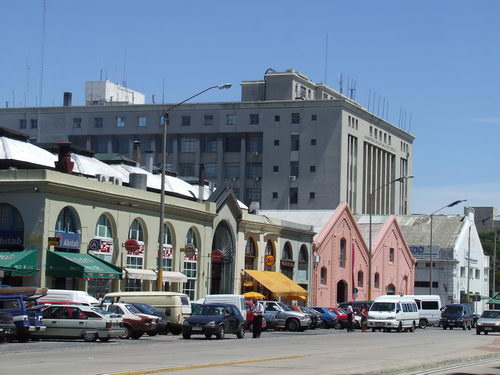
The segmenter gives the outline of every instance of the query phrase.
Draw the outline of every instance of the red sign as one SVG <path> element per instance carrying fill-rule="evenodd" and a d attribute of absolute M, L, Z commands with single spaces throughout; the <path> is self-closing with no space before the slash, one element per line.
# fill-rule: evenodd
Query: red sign
<path fill-rule="evenodd" d="M 275 259 L 273 255 L 266 255 L 264 259 L 264 261 L 265 265 L 269 266 L 273 266 L 275 263 Z"/>
<path fill-rule="evenodd" d="M 212 251 L 211 256 L 212 262 L 217 263 L 218 263 L 222 262 L 223 254 L 221 250 L 217 250 L 217 249 Z"/>
<path fill-rule="evenodd" d="M 139 249 L 139 245 L 140 246 L 137 240 L 133 239 L 129 239 L 125 241 L 124 245 L 125 249 L 129 252 L 134 252 Z"/>

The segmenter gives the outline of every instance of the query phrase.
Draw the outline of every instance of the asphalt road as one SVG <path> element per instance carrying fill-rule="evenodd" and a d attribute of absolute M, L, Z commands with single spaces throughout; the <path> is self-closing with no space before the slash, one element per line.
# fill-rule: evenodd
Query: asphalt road
<path fill-rule="evenodd" d="M 500 334 L 476 335 L 474 331 L 448 330 L 429 328 L 411 333 L 359 332 L 348 333 L 344 330 L 317 330 L 302 332 L 265 332 L 260 339 L 252 339 L 249 333 L 241 341 L 233 335 L 227 335 L 225 340 L 208 340 L 202 337 L 184 341 L 180 336 L 169 336 L 144 337 L 139 340 L 116 340 L 105 343 L 86 343 L 82 341 L 45 341 L 22 343 L 0 343 L 0 374 L 61 374 L 82 375 L 119 373 L 125 375 L 159 374 L 177 372 L 183 375 L 200 374 L 302 374 L 417 374 L 435 367 L 445 368 L 466 361 L 471 362 L 494 357 L 500 361 Z M 458 372 L 444 372 L 441 374 L 455 374 Z M 482 375 L 489 372 L 476 372 Z M 475 368 L 470 366 L 467 371 Z"/>

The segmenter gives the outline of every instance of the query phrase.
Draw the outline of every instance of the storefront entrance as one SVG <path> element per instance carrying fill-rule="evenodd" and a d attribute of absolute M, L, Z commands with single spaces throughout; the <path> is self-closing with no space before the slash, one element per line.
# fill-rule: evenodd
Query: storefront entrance
<path fill-rule="evenodd" d="M 225 222 L 221 222 L 216 229 L 213 241 L 212 248 L 211 277 L 211 294 L 229 294 L 234 293 L 234 257 L 235 251 L 233 238 L 230 230 L 228 226 Z"/>

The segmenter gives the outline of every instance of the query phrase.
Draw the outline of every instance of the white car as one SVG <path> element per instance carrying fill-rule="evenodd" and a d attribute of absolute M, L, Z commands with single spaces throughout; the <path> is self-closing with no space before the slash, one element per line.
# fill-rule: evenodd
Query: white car
<path fill-rule="evenodd" d="M 98 340 L 105 342 L 113 338 L 118 338 L 124 334 L 123 321 L 121 317 L 107 312 L 98 307 L 79 305 L 64 305 L 51 305 L 43 310 L 42 315 L 46 329 L 42 331 L 35 331 L 31 333 L 31 337 L 36 339 L 45 338 L 82 338 L 86 341 L 91 342 Z"/>

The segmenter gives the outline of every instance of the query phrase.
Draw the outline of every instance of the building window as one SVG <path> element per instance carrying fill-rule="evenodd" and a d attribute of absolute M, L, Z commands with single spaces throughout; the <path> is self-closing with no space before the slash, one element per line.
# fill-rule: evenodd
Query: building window
<path fill-rule="evenodd" d="M 95 117 L 94 120 L 94 127 L 97 128 L 103 128 L 103 118 L 101 117 Z"/>
<path fill-rule="evenodd" d="M 143 116 L 139 116 L 138 118 L 137 116 L 137 126 L 140 127 L 146 127 L 147 125 L 147 117 Z"/>
<path fill-rule="evenodd" d="M 213 179 L 217 178 L 217 164 L 215 163 L 206 163 L 205 166 L 205 173 L 207 178 L 209 178 Z"/>
<path fill-rule="evenodd" d="M 266 244 L 265 253 L 264 255 L 266 256 L 268 255 L 272 255 L 274 258 L 275 256 L 275 252 L 273 244 L 271 240 L 268 240 Z M 273 266 L 264 265 L 264 270 L 269 271 L 271 271 L 273 267 Z"/>
<path fill-rule="evenodd" d="M 263 149 L 262 144 L 262 135 L 250 135 L 247 139 L 247 144 L 248 152 L 262 152 Z"/>
<path fill-rule="evenodd" d="M 274 121 L 277 122 L 281 121 L 280 120 L 280 115 L 275 115 L 274 117 Z"/>
<path fill-rule="evenodd" d="M 291 161 L 290 164 L 290 176 L 293 176 L 298 177 L 299 175 L 299 162 L 297 161 Z"/>
<path fill-rule="evenodd" d="M 239 163 L 225 163 L 224 168 L 225 179 L 226 178 L 239 178 L 240 172 L 240 167 Z"/>
<path fill-rule="evenodd" d="M 134 239 L 141 242 L 144 242 L 144 231 L 142 226 L 139 220 L 138 219 L 134 219 L 129 229 L 129 239 Z"/>
<path fill-rule="evenodd" d="M 261 189 L 259 188 L 248 188 L 246 189 L 246 193 L 247 203 L 249 204 L 252 202 L 260 202 L 261 200 Z"/>
<path fill-rule="evenodd" d="M 320 273 L 320 281 L 321 285 L 327 285 L 327 269 L 326 267 L 322 267 Z"/>
<path fill-rule="evenodd" d="M 278 197 L 278 192 L 273 192 L 272 194 L 272 198 L 275 199 L 279 198 Z"/>
<path fill-rule="evenodd" d="M 275 139 L 274 142 L 274 146 L 279 146 L 279 139 Z"/>
<path fill-rule="evenodd" d="M 391 145 L 391 135 L 389 135 L 388 138 L 388 144 Z"/>
<path fill-rule="evenodd" d="M 196 138 L 186 137 L 181 137 L 180 142 L 180 152 L 191 153 L 195 152 L 196 150 Z"/>
<path fill-rule="evenodd" d="M 224 139 L 224 151 L 227 152 L 241 152 L 241 140 L 240 136 L 226 136 Z"/>
<path fill-rule="evenodd" d="M 208 135 L 203 137 L 202 145 L 202 152 L 207 152 L 216 153 L 217 151 L 217 145 L 218 141 L 216 136 L 210 136 Z"/>
<path fill-rule="evenodd" d="M 374 127 L 370 126 L 369 131 L 370 136 L 373 136 L 373 128 Z"/>
<path fill-rule="evenodd" d="M 389 253 L 389 262 L 394 263 L 395 254 L 395 250 L 394 248 L 390 248 Z"/>
<path fill-rule="evenodd" d="M 311 199 L 315 199 L 315 192 L 310 192 L 309 195 L 310 200 Z"/>
<path fill-rule="evenodd" d="M 293 187 L 289 189 L 289 195 L 290 193 L 289 199 L 289 203 L 292 204 L 297 204 L 298 202 L 298 189 L 297 187 Z"/>
<path fill-rule="evenodd" d="M 227 114 L 226 117 L 226 125 L 236 125 L 236 115 L 234 114 Z"/>
<path fill-rule="evenodd" d="M 279 166 L 275 166 L 277 165 L 273 166 L 273 172 L 279 172 Z"/>
<path fill-rule="evenodd" d="M 259 114 L 250 114 L 249 116 L 250 125 L 255 125 L 259 124 Z"/>
<path fill-rule="evenodd" d="M 260 163 L 248 163 L 247 166 L 247 177 L 250 178 L 261 178 L 262 176 L 262 164 Z"/>
<path fill-rule="evenodd" d="M 19 128 L 22 129 L 26 129 L 27 125 L 27 123 L 26 119 L 20 119 L 19 122 Z"/>
<path fill-rule="evenodd" d="M 374 278 L 374 288 L 379 289 L 380 287 L 380 277 L 379 273 L 375 273 Z"/>
<path fill-rule="evenodd" d="M 359 270 L 361 271 L 358 271 L 357 282 L 357 286 L 362 288 L 363 286 L 363 277 L 364 279 L 363 271 Z"/>
<path fill-rule="evenodd" d="M 195 167 L 193 163 L 179 163 L 178 170 L 180 176 L 195 176 Z"/>
<path fill-rule="evenodd" d="M 38 120 L 36 119 L 31 119 L 30 122 L 31 129 L 35 129 L 38 128 Z"/>
<path fill-rule="evenodd" d="M 317 143 L 316 139 L 311 139 L 311 140 L 310 144 L 314 146 L 314 145 L 318 144 Z"/>
<path fill-rule="evenodd" d="M 292 113 L 291 116 L 291 123 L 294 124 L 299 124 L 300 122 L 300 113 Z"/>
<path fill-rule="evenodd" d="M 204 125 L 209 126 L 215 125 L 214 124 L 214 116 L 212 115 L 204 115 Z"/>
<path fill-rule="evenodd" d="M 58 231 L 70 233 L 77 233 L 79 227 L 77 223 L 77 218 L 74 209 L 68 207 L 64 207 L 60 212 L 57 218 L 56 223 L 55 230 Z"/>
<path fill-rule="evenodd" d="M 475 277 L 476 279 L 480 279 L 480 271 L 481 270 L 477 269 L 475 271 Z"/>
<path fill-rule="evenodd" d="M 317 121 L 317 115 L 316 114 L 312 114 L 311 117 L 311 121 Z"/>
<path fill-rule="evenodd" d="M 181 125 L 184 126 L 190 126 L 191 124 L 191 116 L 185 115 L 187 116 L 181 116 Z"/>
<path fill-rule="evenodd" d="M 343 238 L 340 240 L 340 244 L 339 263 L 339 267 L 344 268 L 346 267 L 346 258 L 347 242 L 345 238 Z"/>
<path fill-rule="evenodd" d="M 465 267 L 460 267 L 460 277 L 465 277 Z"/>
<path fill-rule="evenodd" d="M 186 236 L 186 244 L 191 243 L 195 248 L 195 254 L 190 257 L 184 257 L 184 273 L 188 278 L 187 282 L 183 285 L 183 293 L 187 294 L 191 300 L 195 299 L 196 288 L 197 270 L 198 243 L 197 237 L 192 228 L 189 230 Z"/>
<path fill-rule="evenodd" d="M 73 118 L 73 128 L 81 128 L 82 119 L 80 118 Z"/>
<path fill-rule="evenodd" d="M 255 258 L 256 260 L 257 255 L 255 243 L 253 239 L 249 238 L 247 241 L 245 251 L 245 269 L 250 270 L 256 269 Z"/>
<path fill-rule="evenodd" d="M 298 151 L 300 147 L 300 143 L 299 136 L 298 134 L 292 134 L 291 137 L 291 151 Z"/>
<path fill-rule="evenodd" d="M 310 172 L 315 173 L 316 171 L 316 166 L 315 165 L 311 165 L 310 168 Z"/>
<path fill-rule="evenodd" d="M 116 117 L 115 120 L 116 127 L 119 128 L 125 127 L 125 118 L 123 117 Z"/>

